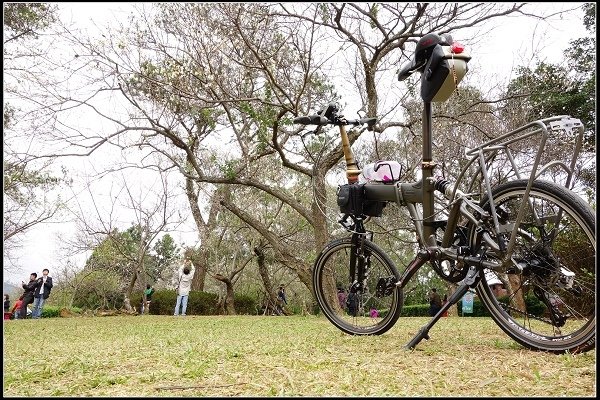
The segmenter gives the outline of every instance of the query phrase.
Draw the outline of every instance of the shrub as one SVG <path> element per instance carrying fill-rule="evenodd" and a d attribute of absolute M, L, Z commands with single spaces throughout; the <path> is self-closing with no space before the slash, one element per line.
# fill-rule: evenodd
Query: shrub
<path fill-rule="evenodd" d="M 191 315 L 216 315 L 219 313 L 217 304 L 218 298 L 217 294 L 198 291 L 191 291 L 188 298 L 186 314 Z M 158 290 L 153 293 L 149 313 L 157 315 L 173 315 L 177 297 L 175 290 Z M 257 304 L 256 299 L 251 296 L 245 295 L 235 295 L 234 300 L 235 309 L 238 314 L 256 314 Z M 132 294 L 131 303 L 138 311 L 144 294 L 140 291 Z"/>
<path fill-rule="evenodd" d="M 403 306 L 401 314 L 401 317 L 414 317 L 429 316 L 429 304 L 414 304 L 416 305 Z"/>
<path fill-rule="evenodd" d="M 81 282 L 73 299 L 73 304 L 78 307 L 87 309 L 108 308 L 121 308 L 123 304 L 123 295 L 121 287 L 121 278 L 115 271 L 96 270 L 87 274 Z"/>
<path fill-rule="evenodd" d="M 542 315 L 546 309 L 546 306 L 541 302 L 533 295 L 529 295 L 525 297 L 525 302 L 527 309 L 528 313 L 538 316 Z M 489 317 L 491 316 L 479 298 L 475 297 L 473 304 L 473 314 L 465 314 L 466 316 L 481 317 Z M 498 298 L 498 302 L 507 303 L 508 301 L 508 296 L 503 296 Z M 458 301 L 458 313 L 460 317 L 462 314 L 462 301 Z"/>
<path fill-rule="evenodd" d="M 60 310 L 64 307 L 56 306 L 44 305 L 42 309 L 42 312 L 41 317 L 44 318 L 52 318 L 59 317 L 60 315 Z M 69 309 L 69 311 L 74 314 L 80 314 L 82 310 L 77 307 L 73 307 Z"/>
<path fill-rule="evenodd" d="M 248 295 L 234 295 L 234 306 L 237 314 L 255 315 L 257 312 L 258 302 L 256 298 L 252 296 Z"/>

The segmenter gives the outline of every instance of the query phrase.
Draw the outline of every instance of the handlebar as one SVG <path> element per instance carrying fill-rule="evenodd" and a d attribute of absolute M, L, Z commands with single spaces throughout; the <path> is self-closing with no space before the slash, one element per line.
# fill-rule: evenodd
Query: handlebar
<path fill-rule="evenodd" d="M 305 116 L 301 116 L 294 118 L 293 122 L 298 124 L 307 125 L 333 125 L 338 126 L 345 125 L 360 126 L 366 124 L 368 129 L 372 129 L 377 121 L 377 117 L 363 118 L 355 120 L 349 120 L 342 117 L 338 118 L 329 119 L 317 114 L 318 115 Z"/>

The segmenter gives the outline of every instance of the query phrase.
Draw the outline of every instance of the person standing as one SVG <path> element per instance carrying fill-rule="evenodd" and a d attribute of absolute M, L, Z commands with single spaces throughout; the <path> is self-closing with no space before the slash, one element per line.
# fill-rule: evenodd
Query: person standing
<path fill-rule="evenodd" d="M 21 295 L 17 300 L 14 305 L 11 311 L 10 311 L 14 320 L 19 318 L 20 311 L 23 301 L 23 295 Z"/>
<path fill-rule="evenodd" d="M 174 317 L 180 315 L 185 316 L 186 312 L 189 294 L 191 287 L 192 280 L 195 272 L 195 268 L 191 262 L 190 258 L 185 258 L 183 263 L 179 269 L 178 274 L 177 297 L 176 305 L 174 313 Z"/>
<path fill-rule="evenodd" d="M 437 292 L 436 288 L 432 288 L 429 294 L 430 311 L 429 309 L 430 316 L 435 316 L 437 312 L 441 309 L 442 304 L 441 299 L 438 293 Z"/>
<path fill-rule="evenodd" d="M 11 314 L 10 309 L 10 298 L 8 294 L 4 294 L 4 310 L 3 319 L 6 320 L 10 319 Z"/>
<path fill-rule="evenodd" d="M 446 304 L 448 303 L 448 297 L 446 293 L 442 301 L 442 307 Z M 448 317 L 448 309 L 446 309 L 442 315 L 442 317 Z"/>
<path fill-rule="evenodd" d="M 32 315 L 32 319 L 39 319 L 41 316 L 43 305 L 46 299 L 48 299 L 51 290 L 53 286 L 52 278 L 49 275 L 49 271 L 46 267 L 42 272 L 42 276 L 37 281 L 37 285 L 34 293 L 34 297 Z"/>
<path fill-rule="evenodd" d="M 346 301 L 347 295 L 345 291 L 346 290 L 341 287 L 338 287 L 338 290 L 337 294 L 339 305 L 342 310 L 344 310 L 346 305 Z"/>
<path fill-rule="evenodd" d="M 355 291 L 351 289 L 347 296 L 346 301 L 347 310 L 348 314 L 354 317 L 357 317 L 359 308 L 359 299 L 358 295 Z"/>
<path fill-rule="evenodd" d="M 279 287 L 277 294 L 277 299 L 276 310 L 278 315 L 286 314 L 283 307 L 285 306 L 283 305 L 287 305 L 287 301 L 285 292 L 285 288 L 283 284 L 282 283 Z"/>
<path fill-rule="evenodd" d="M 27 306 L 32 303 L 33 303 L 34 299 L 34 293 L 36 289 L 38 284 L 37 277 L 37 273 L 30 273 L 30 280 L 27 284 L 22 280 L 22 285 L 24 292 L 22 298 L 22 303 L 20 308 L 18 317 L 24 319 L 27 315 Z"/>
<path fill-rule="evenodd" d="M 145 298 L 145 302 L 142 306 L 141 314 L 143 314 L 147 311 L 149 315 L 149 309 L 151 301 L 151 297 L 155 290 L 154 289 L 150 284 L 146 284 L 148 285 L 144 291 Z"/>

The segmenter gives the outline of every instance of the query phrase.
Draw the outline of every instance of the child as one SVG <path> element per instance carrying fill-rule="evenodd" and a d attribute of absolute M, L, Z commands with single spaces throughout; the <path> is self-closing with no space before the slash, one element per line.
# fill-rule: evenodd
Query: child
<path fill-rule="evenodd" d="M 14 319 L 19 319 L 19 311 L 21 308 L 23 300 L 23 295 L 21 295 L 17 301 L 15 303 L 11 311 L 12 314 Z"/>

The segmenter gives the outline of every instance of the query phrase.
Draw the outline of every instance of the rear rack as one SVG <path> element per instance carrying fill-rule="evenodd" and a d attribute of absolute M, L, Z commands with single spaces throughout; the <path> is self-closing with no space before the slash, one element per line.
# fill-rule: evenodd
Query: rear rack
<path fill-rule="evenodd" d="M 479 161 L 479 166 L 474 178 L 469 184 L 467 192 L 471 192 L 477 181 L 477 177 L 487 177 L 487 167 L 482 172 L 482 165 L 489 166 L 492 162 L 503 154 L 509 162 L 510 168 L 516 179 L 526 178 L 526 172 L 519 168 L 515 160 L 514 150 L 509 147 L 537 135 L 539 136 L 539 145 L 533 156 L 534 160 L 529 175 L 529 186 L 545 172 L 554 167 L 562 168 L 566 173 L 565 187 L 570 188 L 577 159 L 582 148 L 584 127 L 580 120 L 567 115 L 560 115 L 534 121 L 530 123 L 471 149 L 466 149 L 465 153 L 470 159 L 459 175 L 457 182 L 461 182 L 470 167 Z M 571 159 L 569 164 L 558 160 L 552 160 L 540 167 L 547 140 L 551 134 L 564 136 L 564 144 L 569 140 L 574 140 L 574 147 Z M 456 189 L 460 185 L 456 184 L 452 197 L 454 197 Z M 527 150 L 531 150 L 529 145 Z"/>

